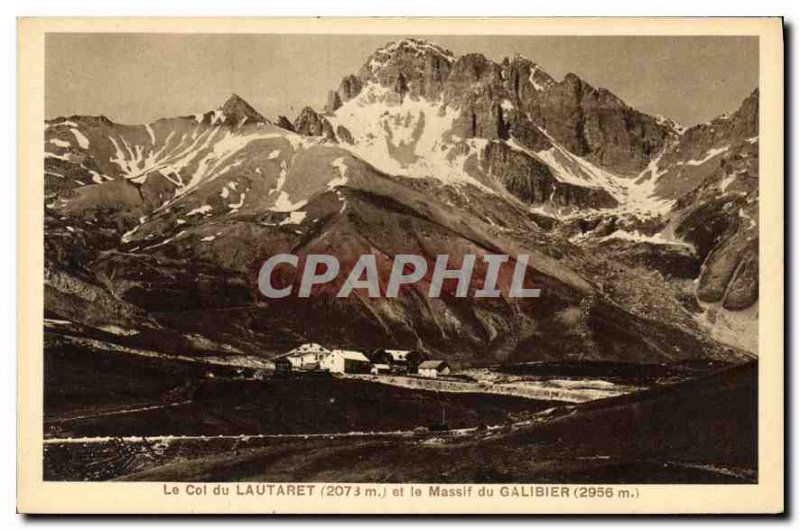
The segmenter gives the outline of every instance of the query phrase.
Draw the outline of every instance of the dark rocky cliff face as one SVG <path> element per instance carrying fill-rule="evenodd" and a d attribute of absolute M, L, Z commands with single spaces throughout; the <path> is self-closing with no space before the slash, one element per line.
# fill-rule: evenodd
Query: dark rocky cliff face
<path fill-rule="evenodd" d="M 697 294 L 700 300 L 710 303 L 721 302 L 726 309 L 736 310 L 750 307 L 758 300 L 758 243 L 759 239 L 758 222 L 758 144 L 744 142 L 735 153 L 722 159 L 717 167 L 695 191 L 681 199 L 676 205 L 676 233 L 693 243 L 703 261 L 703 267 L 698 279 Z"/>
<path fill-rule="evenodd" d="M 280 115 L 276 123 L 277 126 L 289 131 L 294 132 L 294 125 L 286 116 Z"/>
<path fill-rule="evenodd" d="M 549 89 L 556 84 L 555 80 L 535 63 L 527 58 L 518 55 L 511 58 L 504 59 L 501 65 L 505 89 L 514 99 L 522 104 L 532 101 L 538 97 L 541 92 Z"/>
<path fill-rule="evenodd" d="M 226 123 L 241 125 L 257 123 L 265 123 L 267 120 L 242 98 L 236 94 L 232 94 L 220 109 L 226 117 Z"/>
<path fill-rule="evenodd" d="M 574 74 L 568 74 L 563 80 L 523 101 L 522 105 L 530 119 L 542 127 L 555 139 L 571 151 L 596 163 L 602 167 L 612 169 L 623 175 L 638 174 L 663 147 L 672 134 L 669 129 L 657 123 L 656 119 L 634 110 L 610 92 L 603 89 L 596 89 Z"/>
<path fill-rule="evenodd" d="M 702 302 L 719 303 L 727 309 L 738 310 L 750 307 L 758 300 L 758 201 L 759 195 L 758 90 L 746 97 L 737 112 L 688 129 L 673 148 L 662 158 L 675 169 L 662 176 L 663 185 L 656 188 L 656 192 L 676 194 L 676 190 L 688 189 L 692 190 L 678 198 L 672 210 L 672 224 L 677 235 L 692 243 L 703 263 L 698 279 L 697 296 Z"/>
<path fill-rule="evenodd" d="M 454 123 L 452 131 L 455 135 L 464 138 L 482 138 L 492 140 L 509 138 L 508 125 L 505 120 L 503 109 L 492 97 L 491 93 L 482 90 L 471 95 L 462 105 L 461 113 Z"/>
<path fill-rule="evenodd" d="M 526 203 L 537 205 L 547 203 L 559 206 L 568 206 L 576 204 L 590 208 L 608 208 L 618 205 L 617 201 L 604 189 L 576 186 L 561 182 L 553 176 L 548 166 L 521 151 L 515 150 L 502 143 L 490 142 L 482 152 L 481 167 L 485 172 L 500 180 L 505 188 L 516 197 Z"/>
<path fill-rule="evenodd" d="M 732 114 L 716 118 L 710 122 L 694 126 L 686 130 L 681 136 L 676 146 L 665 154 L 664 164 L 692 159 L 697 160 L 703 159 L 707 152 L 716 147 L 730 146 L 752 137 L 758 136 L 758 129 L 759 103 L 758 92 L 756 88 L 742 103 L 738 110 Z"/>

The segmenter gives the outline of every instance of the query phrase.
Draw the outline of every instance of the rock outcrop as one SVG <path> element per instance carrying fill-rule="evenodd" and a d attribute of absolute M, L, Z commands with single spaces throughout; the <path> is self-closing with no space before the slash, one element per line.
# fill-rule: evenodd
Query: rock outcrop
<path fill-rule="evenodd" d="M 276 123 L 277 126 L 289 131 L 295 132 L 294 124 L 285 116 L 281 115 L 278 119 Z"/>
<path fill-rule="evenodd" d="M 498 179 L 510 193 L 525 203 L 536 205 L 547 203 L 559 207 L 577 204 L 587 208 L 608 208 L 618 205 L 617 201 L 604 189 L 572 185 L 560 181 L 553 176 L 548 166 L 521 151 L 513 149 L 504 143 L 489 142 L 481 154 L 481 166 L 484 171 Z"/>
<path fill-rule="evenodd" d="M 295 132 L 307 136 L 321 136 L 331 141 L 336 141 L 336 136 L 333 128 L 331 124 L 327 119 L 316 112 L 310 107 L 305 107 L 298 116 L 294 122 L 293 127 Z"/>
<path fill-rule="evenodd" d="M 632 109 L 612 93 L 604 89 L 596 89 L 571 72 L 561 82 L 553 84 L 523 103 L 523 109 L 532 121 L 547 131 L 552 137 L 571 151 L 619 174 L 626 175 L 637 175 L 661 150 L 673 134 L 668 128 L 659 124 L 656 119 Z"/>
<path fill-rule="evenodd" d="M 213 125 L 224 125 L 230 127 L 240 127 L 244 125 L 259 124 L 267 123 L 269 122 L 247 102 L 236 94 L 232 94 L 221 107 L 213 111 L 208 112 L 203 115 L 201 121 Z"/>

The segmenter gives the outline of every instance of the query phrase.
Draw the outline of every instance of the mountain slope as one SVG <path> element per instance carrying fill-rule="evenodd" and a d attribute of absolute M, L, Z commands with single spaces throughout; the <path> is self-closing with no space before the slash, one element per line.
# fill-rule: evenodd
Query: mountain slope
<path fill-rule="evenodd" d="M 421 347 L 463 364 L 534 360 L 616 360 L 652 362 L 702 358 L 743 359 L 747 352 L 713 341 L 686 285 L 659 270 L 667 262 L 684 282 L 695 278 L 705 258 L 698 290 L 702 302 L 723 301 L 724 311 L 752 306 L 753 257 L 731 263 L 742 245 L 752 247 L 750 236 L 735 236 L 731 251 L 715 250 L 723 236 L 700 232 L 708 216 L 724 219 L 741 201 L 707 211 L 715 188 L 729 193 L 740 188 L 741 159 L 690 184 L 668 187 L 679 161 L 698 154 L 683 143 L 700 134 L 634 111 L 607 91 L 595 89 L 571 75 L 558 83 L 529 60 L 518 57 L 497 64 L 477 54 L 458 57 L 435 45 L 410 38 L 377 50 L 356 75 L 347 76 L 330 96 L 325 113 L 305 108 L 294 122 L 282 118 L 275 126 L 236 95 L 214 111 L 137 126 L 116 124 L 104 117 L 70 117 L 47 121 L 45 135 L 47 308 L 55 315 L 93 326 L 105 317 L 88 303 L 99 291 L 123 309 L 105 316 L 111 324 L 198 334 L 246 353 L 271 355 L 302 339 L 364 349 L 380 346 Z M 257 293 L 255 279 L 262 261 L 283 251 L 297 254 L 332 253 L 348 264 L 364 253 L 374 254 L 385 273 L 393 256 L 414 252 L 432 261 L 438 253 L 457 261 L 465 254 L 531 254 L 529 277 L 542 291 L 542 298 L 466 300 L 447 295 L 435 300 L 425 296 L 429 276 L 398 299 L 369 298 L 360 292 L 339 300 L 325 290 L 310 299 L 265 300 Z M 738 122 L 752 118 L 752 109 L 739 112 L 724 134 L 698 149 L 713 150 L 726 139 L 751 133 Z M 650 230 L 643 243 L 674 247 L 655 255 L 636 238 L 619 237 L 628 230 Z M 67 309 L 77 293 L 82 311 Z M 742 150 L 730 147 L 725 161 Z M 740 146 L 755 146 L 748 135 Z M 608 246 L 625 239 L 626 248 Z M 87 288 L 66 288 L 80 281 Z"/>

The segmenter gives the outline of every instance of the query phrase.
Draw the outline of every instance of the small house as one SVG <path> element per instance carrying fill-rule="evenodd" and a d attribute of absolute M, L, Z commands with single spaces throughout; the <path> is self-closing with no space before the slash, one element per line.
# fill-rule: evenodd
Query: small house
<path fill-rule="evenodd" d="M 378 349 L 373 352 L 371 356 L 372 362 L 376 364 L 388 364 L 392 373 L 415 373 L 418 365 L 423 361 L 428 359 L 428 355 L 423 352 L 416 350 Z"/>
<path fill-rule="evenodd" d="M 405 365 L 407 362 L 407 356 L 410 350 L 405 350 L 387 349 L 389 350 L 384 350 L 389 357 L 392 364 L 401 364 Z"/>
<path fill-rule="evenodd" d="M 292 370 L 300 370 L 307 371 L 319 369 L 322 362 L 331 352 L 322 346 L 316 343 L 307 343 L 301 345 L 286 353 L 282 358 L 286 359 L 290 362 Z"/>
<path fill-rule="evenodd" d="M 320 363 L 320 369 L 328 371 L 332 373 L 369 373 L 371 366 L 370 360 L 361 352 L 348 350 L 332 350 Z"/>
<path fill-rule="evenodd" d="M 274 359 L 275 371 L 276 375 L 289 374 L 292 370 L 292 364 L 288 358 L 284 356 Z"/>
<path fill-rule="evenodd" d="M 387 374 L 391 372 L 391 366 L 388 364 L 383 364 L 377 363 L 372 365 L 370 371 L 371 375 Z"/>
<path fill-rule="evenodd" d="M 410 350 L 406 355 L 406 372 L 410 374 L 418 373 L 418 368 L 422 362 L 429 360 L 430 356 L 426 352 L 419 350 Z"/>
<path fill-rule="evenodd" d="M 382 349 L 377 349 L 371 355 L 371 360 L 375 365 L 388 366 L 390 371 L 394 373 L 405 373 L 407 370 L 407 358 L 408 350 Z"/>
<path fill-rule="evenodd" d="M 430 378 L 436 378 L 440 376 L 445 376 L 450 374 L 450 368 L 447 362 L 443 360 L 427 360 L 420 363 L 418 367 L 418 374 L 423 377 Z"/>

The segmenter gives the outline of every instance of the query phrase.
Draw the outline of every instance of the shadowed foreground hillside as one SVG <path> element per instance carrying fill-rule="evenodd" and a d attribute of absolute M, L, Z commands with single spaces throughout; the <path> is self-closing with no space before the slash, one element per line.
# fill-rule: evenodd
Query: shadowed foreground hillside
<path fill-rule="evenodd" d="M 716 483 L 754 483 L 757 479 L 757 363 L 751 363 L 688 382 L 612 399 L 555 409 L 537 425 L 497 432 L 479 430 L 468 436 L 430 435 L 421 440 L 360 440 L 332 439 L 294 440 L 225 449 L 197 446 L 194 459 L 188 446 L 170 463 L 128 476 L 121 480 L 238 481 L 444 482 Z"/>

